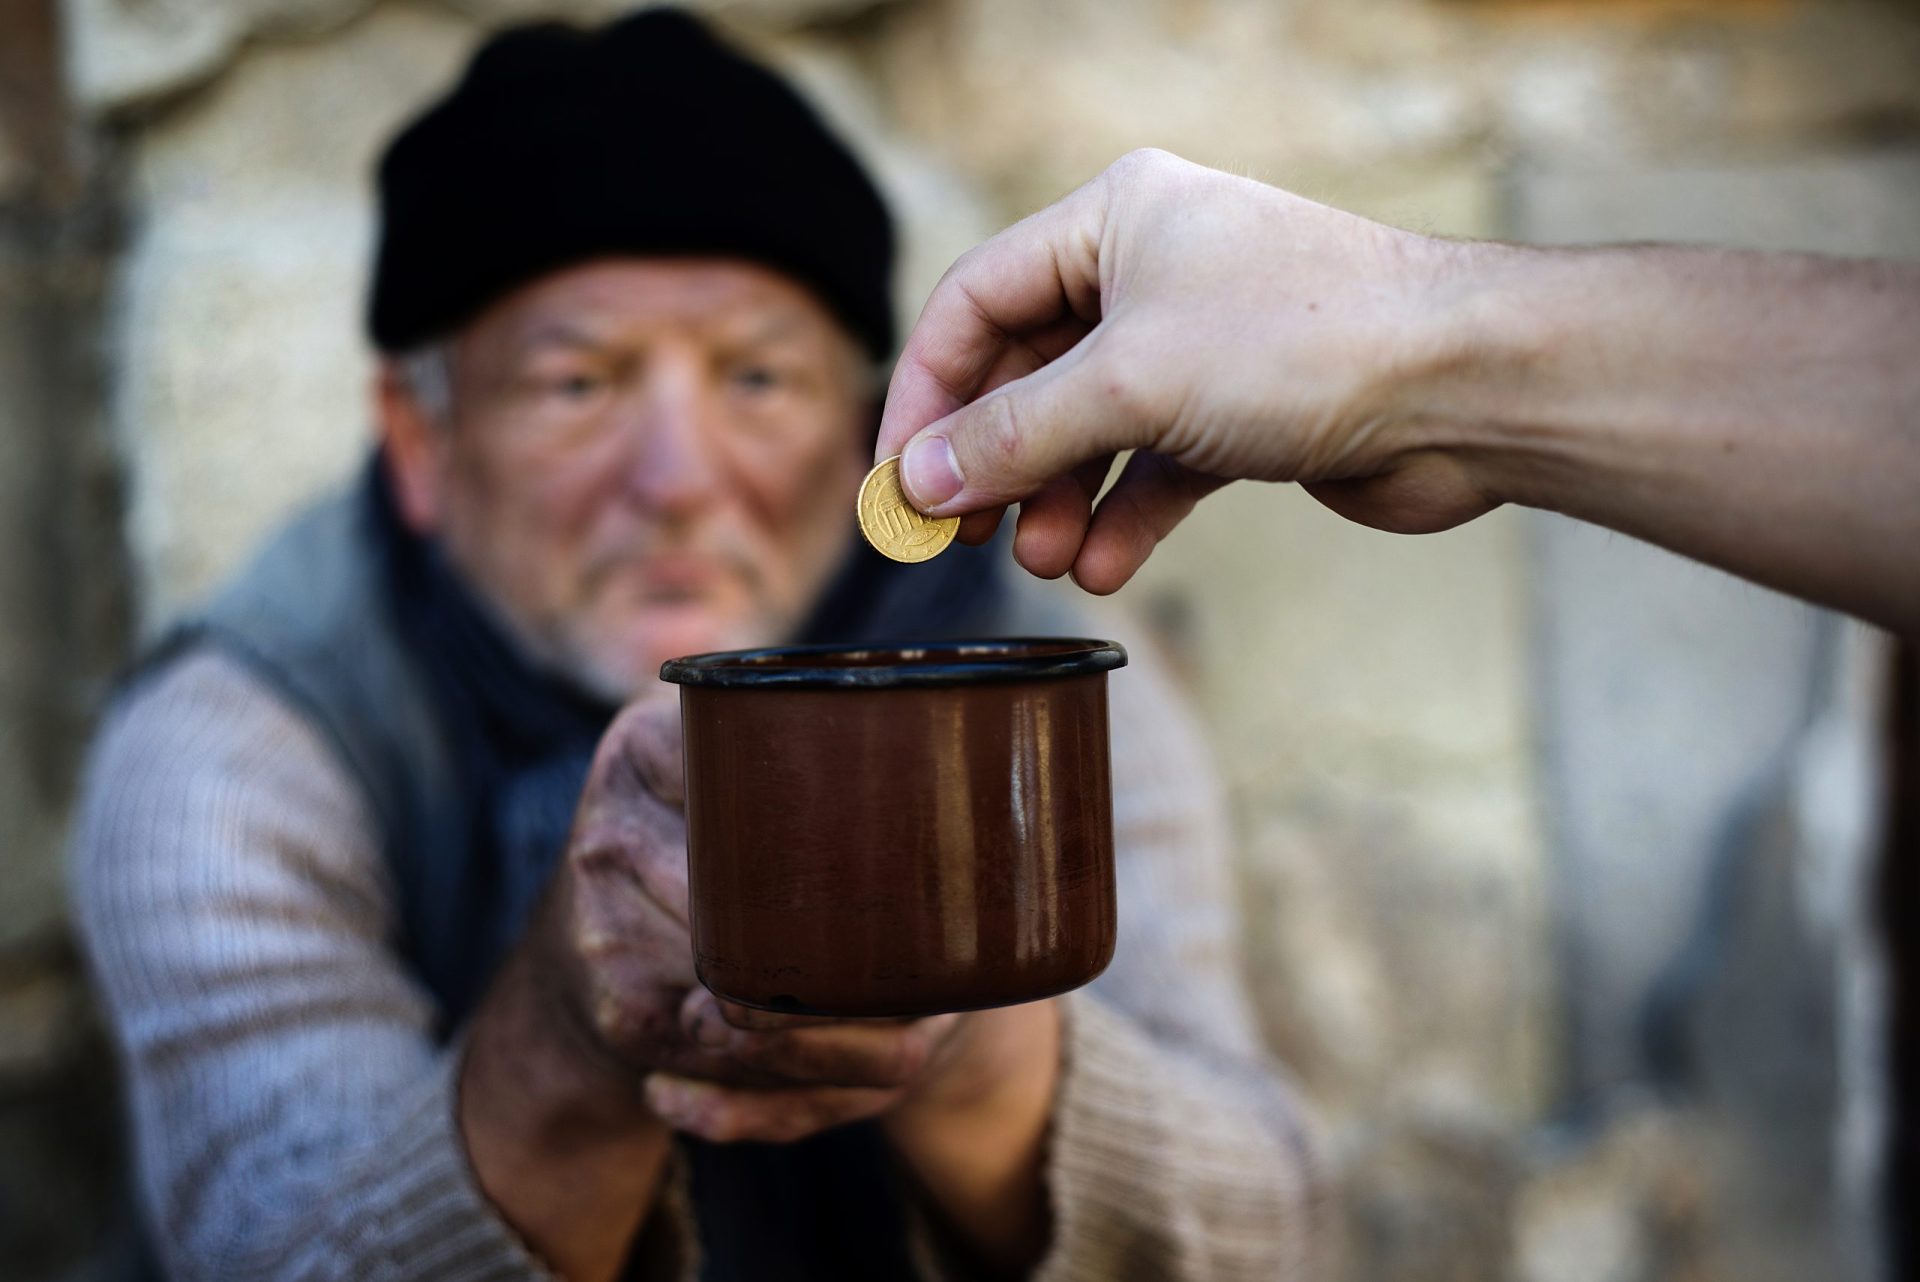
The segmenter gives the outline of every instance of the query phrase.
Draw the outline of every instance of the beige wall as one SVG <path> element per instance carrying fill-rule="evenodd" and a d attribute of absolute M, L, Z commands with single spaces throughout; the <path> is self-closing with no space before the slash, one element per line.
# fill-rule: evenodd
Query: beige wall
<path fill-rule="evenodd" d="M 1685 1118 L 1641 1112 L 1548 1159 L 1537 1128 L 1560 1099 L 1563 1018 L 1553 865 L 1538 749 L 1535 534 L 1512 513 L 1434 539 L 1392 539 L 1342 524 L 1300 494 L 1238 486 L 1208 504 L 1123 596 L 1186 664 L 1237 799 L 1248 967 L 1270 1035 L 1325 1110 L 1350 1181 L 1353 1276 L 1572 1279 L 1734 1276 L 1661 1242 L 1668 1218 L 1712 1218 L 1673 1201 L 1696 1171 Z M 1920 21 L 1912 7 L 1875 3 L 1472 3 L 1467 0 L 763 0 L 706 6 L 788 68 L 858 140 L 900 207 L 907 237 L 903 315 L 967 243 L 1085 179 L 1126 148 L 1154 144 L 1424 230 L 1468 236 L 1513 233 L 1513 193 L 1543 170 L 1626 173 L 1677 162 L 1839 156 L 1920 129 Z M 66 0 L 70 83 L 83 119 L 110 139 L 125 234 L 100 335 L 110 379 L 106 410 L 127 493 L 123 530 L 141 629 L 148 632 L 220 578 L 289 506 L 340 477 L 364 449 L 367 372 L 358 314 L 369 243 L 368 164 L 378 140 L 452 74 L 487 24 L 532 12 L 593 16 L 621 6 L 529 0 Z M 34 867 L 51 871 L 53 840 L 38 834 Z"/>

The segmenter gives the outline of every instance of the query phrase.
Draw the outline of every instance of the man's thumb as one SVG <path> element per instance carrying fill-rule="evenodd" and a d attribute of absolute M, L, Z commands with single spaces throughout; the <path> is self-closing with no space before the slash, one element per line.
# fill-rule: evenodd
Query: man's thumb
<path fill-rule="evenodd" d="M 1086 385 L 1092 381 L 1085 362 L 1065 358 L 1000 388 L 924 428 L 908 442 L 901 456 L 902 484 L 910 501 L 922 511 L 938 517 L 961 515 L 1022 500 L 1087 460 L 1131 446 L 1112 397 L 1103 397 Z"/>

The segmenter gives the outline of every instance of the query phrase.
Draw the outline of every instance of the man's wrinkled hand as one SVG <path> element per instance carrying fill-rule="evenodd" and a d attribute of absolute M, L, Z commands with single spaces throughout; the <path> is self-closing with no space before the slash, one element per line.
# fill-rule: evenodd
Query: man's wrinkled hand
<path fill-rule="evenodd" d="M 1446 529 L 1496 505 L 1457 459 L 1428 448 L 1429 425 L 1404 395 L 1414 375 L 1449 366 L 1453 304 L 1436 283 L 1462 251 L 1160 152 L 1127 154 L 1090 183 L 961 256 L 934 290 L 906 341 L 888 390 L 875 458 L 900 454 L 902 483 L 914 506 L 936 517 L 961 516 L 960 539 L 983 542 L 1011 503 L 1021 506 L 1012 552 L 1022 566 L 1047 579 L 1071 572 L 1083 589 L 1116 591 L 1199 501 L 1233 479 L 1296 481 L 1347 518 L 1403 533 Z M 1102 489 L 1116 458 L 1134 451 L 1103 498 Z"/>
<path fill-rule="evenodd" d="M 836 1125 L 894 1112 L 913 1118 L 938 1105 L 988 1098 L 1007 1076 L 1051 1071 L 1053 1040 L 1034 1036 L 1020 1053 L 1009 1053 L 1009 1030 L 1053 1019 L 1050 1005 L 910 1020 L 836 1020 L 762 1012 L 717 999 L 696 981 L 689 928 L 682 749 L 677 701 L 665 696 L 626 708 L 605 735 L 590 770 L 561 869 L 532 929 L 528 958 L 564 1014 L 563 1036 L 600 1070 L 640 1085 L 648 1112 L 677 1129 L 713 1140 L 795 1141 Z"/>

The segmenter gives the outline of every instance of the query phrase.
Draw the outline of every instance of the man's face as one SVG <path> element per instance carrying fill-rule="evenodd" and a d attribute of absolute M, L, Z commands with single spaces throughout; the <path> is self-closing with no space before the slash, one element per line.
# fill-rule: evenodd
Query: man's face
<path fill-rule="evenodd" d="M 808 291 L 768 268 L 722 259 L 604 260 L 544 277 L 492 306 L 458 335 L 450 350 L 450 411 L 436 419 L 389 377 L 383 402 L 389 449 L 407 519 L 419 532 L 438 535 L 455 565 L 536 661 L 609 698 L 630 698 L 675 655 L 774 643 L 792 635 L 852 537 L 849 498 L 863 470 L 865 379 L 860 357 L 845 331 Z"/>

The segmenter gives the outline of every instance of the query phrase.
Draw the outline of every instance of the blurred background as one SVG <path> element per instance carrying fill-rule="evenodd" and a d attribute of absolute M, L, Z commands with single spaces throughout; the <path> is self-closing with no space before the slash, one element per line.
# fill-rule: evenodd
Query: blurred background
<path fill-rule="evenodd" d="M 1372 1282 L 1704 1282 L 1913 1277 L 1920 1016 L 1920 677 L 1886 637 L 1625 540 L 1535 513 L 1503 512 L 1447 535 L 1405 540 L 1348 527 L 1301 495 L 1242 485 L 1209 502 L 1121 596 L 1140 633 L 1168 647 L 1206 715 L 1238 808 L 1246 965 L 1270 1039 L 1326 1118 L 1343 1186 L 1344 1277 Z M 604 17 L 626 6 L 587 0 L 4 0 L 0 29 L 0 1278 L 109 1278 L 127 1212 L 111 1061 L 62 919 L 63 827 L 91 720 L 118 664 L 231 568 L 287 508 L 346 474 L 367 443 L 360 300 L 370 243 L 369 157 L 395 124 L 447 81 L 485 30 L 529 15 Z M 742 0 L 701 6 L 788 71 L 864 147 L 906 224 L 905 315 L 957 252 L 1140 145 L 1159 146 L 1422 231 L 1547 242 L 1670 239 L 1920 257 L 1920 3 L 1883 0 Z"/>

